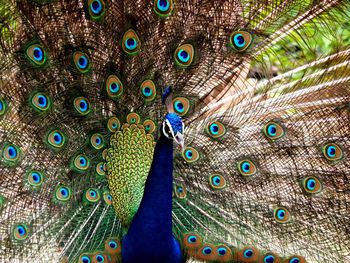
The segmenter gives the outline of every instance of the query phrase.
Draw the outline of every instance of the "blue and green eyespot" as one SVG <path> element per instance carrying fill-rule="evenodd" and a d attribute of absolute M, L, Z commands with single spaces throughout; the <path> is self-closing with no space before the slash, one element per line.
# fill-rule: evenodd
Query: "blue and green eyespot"
<path fill-rule="evenodd" d="M 47 143 L 51 146 L 54 148 L 52 149 L 58 150 L 64 147 L 66 143 L 66 137 L 64 133 L 58 130 L 53 130 L 49 132 L 46 138 Z"/>
<path fill-rule="evenodd" d="M 185 199 L 187 196 L 187 191 L 185 187 L 183 186 L 185 185 L 180 184 L 182 185 L 175 185 L 174 188 L 174 192 L 176 197 L 180 199 Z"/>
<path fill-rule="evenodd" d="M 128 124 L 139 124 L 141 119 L 140 115 L 134 112 L 130 113 L 127 116 L 126 120 Z"/>
<path fill-rule="evenodd" d="M 226 179 L 220 174 L 214 174 L 209 176 L 209 183 L 212 189 L 213 188 L 215 190 L 220 190 L 225 188 L 226 186 Z"/>
<path fill-rule="evenodd" d="M 154 10 L 157 15 L 162 18 L 168 17 L 169 16 L 173 13 L 174 7 L 174 5 L 173 0 L 154 0 Z"/>
<path fill-rule="evenodd" d="M 51 105 L 51 100 L 47 95 L 42 92 L 38 92 L 34 94 L 33 95 L 31 98 L 31 106 L 36 110 L 40 112 L 44 112 L 50 109 Z"/>
<path fill-rule="evenodd" d="M 342 149 L 338 144 L 334 143 L 326 143 L 322 148 L 322 152 L 325 158 L 330 162 L 337 162 L 343 159 L 344 158 L 344 154 Z"/>
<path fill-rule="evenodd" d="M 80 154 L 76 156 L 73 161 L 73 169 L 76 171 L 80 172 L 84 172 L 89 169 L 90 165 L 90 161 L 87 156 L 83 155 L 84 154 Z"/>
<path fill-rule="evenodd" d="M 3 97 L 2 99 L 0 96 L 0 117 L 4 115 L 7 109 L 7 105 Z"/>
<path fill-rule="evenodd" d="M 45 49 L 39 44 L 32 44 L 34 45 L 30 45 L 26 50 L 26 55 L 29 61 L 34 65 L 40 67 L 44 65 L 46 63 L 47 59 L 47 55 Z"/>
<path fill-rule="evenodd" d="M 92 135 L 90 139 L 90 143 L 94 149 L 98 150 L 102 149 L 105 145 L 105 141 L 103 136 L 101 134 L 97 133 L 96 133 Z"/>
<path fill-rule="evenodd" d="M 72 191 L 70 187 L 62 185 L 58 185 L 55 190 L 55 194 L 54 196 L 56 200 L 61 202 L 64 203 L 68 201 L 71 197 Z"/>
<path fill-rule="evenodd" d="M 105 241 L 105 251 L 111 255 L 121 254 L 121 246 L 120 241 L 114 238 L 110 238 Z"/>
<path fill-rule="evenodd" d="M 120 79 L 115 75 L 109 75 L 106 81 L 105 87 L 108 95 L 112 98 L 119 98 L 123 93 L 123 85 Z"/>
<path fill-rule="evenodd" d="M 90 263 L 92 262 L 91 257 L 92 256 L 86 253 L 84 253 L 80 255 L 79 258 L 79 263 Z"/>
<path fill-rule="evenodd" d="M 215 121 L 208 123 L 208 125 L 206 127 L 206 131 L 208 135 L 214 139 L 216 139 L 220 138 L 225 135 L 226 131 L 226 127 L 219 121 Z"/>
<path fill-rule="evenodd" d="M 100 194 L 99 190 L 98 190 L 94 188 L 90 188 L 86 190 L 84 195 L 85 199 L 86 200 L 90 203 L 95 203 L 99 201 L 100 199 Z"/>
<path fill-rule="evenodd" d="M 191 147 L 186 147 L 183 152 L 182 154 L 184 159 L 185 159 L 186 162 L 191 163 L 196 162 L 199 158 L 200 157 L 199 153 L 195 148 Z"/>
<path fill-rule="evenodd" d="M 140 86 L 140 88 L 142 96 L 146 102 L 148 102 L 153 101 L 156 97 L 156 87 L 153 81 L 151 80 L 144 80 Z"/>
<path fill-rule="evenodd" d="M 194 47 L 190 44 L 184 44 L 180 46 L 175 50 L 175 52 L 174 57 L 176 65 L 180 67 L 187 67 L 191 65 L 194 59 Z"/>
<path fill-rule="evenodd" d="M 98 163 L 96 166 L 96 170 L 97 174 L 101 176 L 105 176 L 105 164 L 102 162 Z"/>
<path fill-rule="evenodd" d="M 2 150 L 2 157 L 5 162 L 10 165 L 14 165 L 19 161 L 21 152 L 20 149 L 20 148 L 13 144 L 5 144 Z"/>
<path fill-rule="evenodd" d="M 316 177 L 314 176 L 310 176 L 305 178 L 302 180 L 302 186 L 304 191 L 309 194 L 316 194 L 322 191 L 322 184 L 320 180 Z"/>
<path fill-rule="evenodd" d="M 113 199 L 109 191 L 105 191 L 103 194 L 103 198 L 106 204 L 108 205 L 112 205 L 112 199 Z"/>
<path fill-rule="evenodd" d="M 175 113 L 182 117 L 183 116 L 185 116 L 188 112 L 190 108 L 190 102 L 187 98 L 183 97 L 178 97 L 174 99 L 173 100 L 173 106 Z"/>
<path fill-rule="evenodd" d="M 268 254 L 264 256 L 263 261 L 265 263 L 274 263 L 276 259 L 274 255 L 270 254 Z"/>
<path fill-rule="evenodd" d="M 150 119 L 146 119 L 143 123 L 143 125 L 145 129 L 146 133 L 150 134 L 153 133 L 156 129 L 156 125 L 154 121 Z"/>
<path fill-rule="evenodd" d="M 25 240 L 28 236 L 28 229 L 27 225 L 23 224 L 18 224 L 14 226 L 12 230 L 13 238 L 14 236 L 15 240 L 21 241 Z"/>
<path fill-rule="evenodd" d="M 88 0 L 87 4 L 88 6 L 88 12 L 92 20 L 97 20 L 101 19 L 104 15 L 106 10 L 106 6 L 104 1 L 102 0 Z"/>
<path fill-rule="evenodd" d="M 244 159 L 238 162 L 237 161 L 237 165 L 238 171 L 239 171 L 241 175 L 246 176 L 251 176 L 256 174 L 257 170 L 256 166 L 253 161 L 252 161 L 248 159 Z"/>
<path fill-rule="evenodd" d="M 232 33 L 230 37 L 229 46 L 233 49 L 238 52 L 242 52 L 248 49 L 250 46 L 253 40 L 253 35 L 250 33 L 246 31 L 236 31 Z"/>
<path fill-rule="evenodd" d="M 137 34 L 134 30 L 130 29 L 129 30 L 125 32 L 123 37 L 122 40 L 122 47 L 126 54 L 131 55 L 131 56 L 136 55 L 140 52 L 141 48 L 141 42 Z"/>
<path fill-rule="evenodd" d="M 200 248 L 202 244 L 202 239 L 200 235 L 196 233 L 191 232 L 186 234 L 183 237 L 183 243 L 186 248 L 191 250 Z"/>
<path fill-rule="evenodd" d="M 43 182 L 44 178 L 44 177 L 43 173 L 35 170 L 32 170 L 28 172 L 26 176 L 27 176 L 27 181 L 31 187 L 37 188 L 41 186 Z"/>
<path fill-rule="evenodd" d="M 83 116 L 88 115 L 91 111 L 90 104 L 89 100 L 84 97 L 77 97 L 76 99 L 75 97 L 73 104 L 74 104 L 74 108 L 78 114 Z"/>
<path fill-rule="evenodd" d="M 114 116 L 113 116 L 109 118 L 107 125 L 108 130 L 111 132 L 115 132 L 120 129 L 120 122 L 118 118 Z"/>
<path fill-rule="evenodd" d="M 276 207 L 274 211 L 274 216 L 275 220 L 279 223 L 288 223 L 286 222 L 290 221 L 290 214 L 288 210 L 286 208 L 282 207 Z"/>
<path fill-rule="evenodd" d="M 285 135 L 284 130 L 282 126 L 278 123 L 273 121 L 271 121 L 266 124 L 265 124 L 263 128 L 263 132 L 266 137 L 272 141 L 278 140 L 279 139 Z"/>
<path fill-rule="evenodd" d="M 90 61 L 90 59 L 87 54 L 80 51 L 77 51 L 73 53 L 73 61 L 76 68 L 79 72 L 84 74 L 85 73 L 89 72 L 91 68 Z"/>

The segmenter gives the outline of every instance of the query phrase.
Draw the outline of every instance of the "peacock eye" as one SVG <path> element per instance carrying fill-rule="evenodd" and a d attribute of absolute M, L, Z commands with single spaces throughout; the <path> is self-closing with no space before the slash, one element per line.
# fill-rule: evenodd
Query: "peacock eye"
<path fill-rule="evenodd" d="M 120 122 L 118 118 L 113 116 L 114 117 L 109 118 L 107 125 L 109 131 L 112 132 L 117 132 L 115 131 L 119 130 L 120 126 Z"/>
<path fill-rule="evenodd" d="M 90 139 L 90 142 L 94 149 L 98 150 L 102 149 L 105 145 L 104 139 L 102 135 L 98 133 L 96 133 L 92 135 Z"/>
<path fill-rule="evenodd" d="M 28 183 L 32 186 L 35 187 L 37 187 L 41 185 L 43 181 L 43 177 L 42 173 L 41 173 L 37 171 L 30 171 L 27 176 Z"/>
<path fill-rule="evenodd" d="M 275 122 L 271 121 L 272 122 L 268 122 L 265 126 L 264 124 L 263 131 L 264 135 L 269 139 L 273 141 L 278 139 L 284 136 L 284 131 L 283 127 L 279 124 Z"/>
<path fill-rule="evenodd" d="M 90 105 L 89 101 L 86 98 L 82 97 L 78 97 L 74 99 L 74 107 L 77 113 L 84 116 L 85 115 L 89 114 L 91 112 Z"/>
<path fill-rule="evenodd" d="M 178 185 L 174 187 L 174 191 L 177 198 L 181 199 L 185 199 L 187 196 L 187 192 L 186 188 L 182 185 Z"/>
<path fill-rule="evenodd" d="M 202 249 L 202 253 L 205 255 L 210 255 L 212 252 L 212 248 L 208 246 L 206 246 Z"/>
<path fill-rule="evenodd" d="M 66 138 L 64 134 L 61 131 L 57 130 L 52 130 L 48 135 L 46 140 L 49 145 L 54 147 L 54 149 L 58 149 L 62 148 L 65 144 L 66 142 Z"/>
<path fill-rule="evenodd" d="M 102 162 L 101 162 L 97 164 L 96 167 L 96 171 L 98 175 L 103 176 L 105 175 L 104 163 Z"/>
<path fill-rule="evenodd" d="M 13 235 L 16 240 L 23 240 L 27 238 L 28 236 L 28 231 L 27 226 L 23 224 L 18 224 L 20 225 L 16 225 L 13 229 Z"/>
<path fill-rule="evenodd" d="M 90 69 L 90 60 L 88 56 L 84 53 L 79 51 L 75 51 L 73 55 L 73 60 L 75 65 L 79 72 L 83 73 L 87 73 Z"/>
<path fill-rule="evenodd" d="M 290 257 L 287 261 L 289 263 L 304 263 L 306 262 L 304 258 L 300 256 L 294 256 Z"/>
<path fill-rule="evenodd" d="M 257 170 L 255 165 L 251 160 L 246 159 L 239 161 L 237 164 L 238 169 L 241 174 L 241 175 L 246 176 L 250 176 L 256 174 L 256 172 Z"/>
<path fill-rule="evenodd" d="M 335 143 L 328 143 L 322 147 L 322 151 L 324 156 L 327 160 L 332 162 L 341 160 L 343 157 L 343 151 L 341 147 L 337 144 Z"/>
<path fill-rule="evenodd" d="M 244 249 L 243 256 L 246 258 L 251 258 L 253 255 L 254 254 L 252 249 L 246 249 L 245 251 Z"/>
<path fill-rule="evenodd" d="M 213 189 L 222 189 L 226 187 L 226 182 L 225 178 L 222 175 L 218 174 L 214 174 L 209 177 L 209 181 L 210 185 Z"/>
<path fill-rule="evenodd" d="M 189 163 L 192 163 L 198 160 L 200 156 L 199 157 L 199 152 L 195 149 L 192 147 L 186 147 L 183 152 L 183 156 L 185 160 Z"/>
<path fill-rule="evenodd" d="M 178 97 L 173 100 L 173 106 L 175 113 L 176 113 L 180 116 L 183 116 L 187 114 L 189 110 L 190 106 L 190 102 L 187 98 L 183 97 Z"/>
<path fill-rule="evenodd" d="M 42 111 L 40 112 L 46 111 L 50 108 L 51 104 L 51 102 L 48 96 L 43 93 L 39 92 L 35 94 L 34 94 L 31 99 L 31 104 L 35 110 L 36 109 L 38 111 Z"/>
<path fill-rule="evenodd" d="M 155 0 L 154 3 L 154 9 L 156 14 L 161 17 L 168 17 L 172 13 L 174 6 L 173 1 L 171 0 Z"/>
<path fill-rule="evenodd" d="M 87 256 L 85 254 L 83 257 L 82 255 L 80 262 L 85 263 L 91 263 L 91 259 Z"/>
<path fill-rule="evenodd" d="M 47 59 L 46 55 L 46 51 L 38 44 L 34 44 L 30 46 L 29 46 L 26 51 L 26 54 L 30 61 L 34 63 L 34 65 L 39 66 L 40 66 L 44 65 Z"/>
<path fill-rule="evenodd" d="M 288 210 L 285 208 L 279 207 L 275 209 L 274 214 L 275 220 L 279 223 L 287 223 L 290 219 L 290 214 Z"/>
<path fill-rule="evenodd" d="M 6 110 L 7 106 L 4 99 L 0 97 L 0 116 L 4 115 Z"/>
<path fill-rule="evenodd" d="M 105 4 L 103 0 L 89 0 L 88 3 L 88 9 L 90 17 L 94 20 L 98 20 L 99 19 L 104 15 L 105 9 Z"/>
<path fill-rule="evenodd" d="M 100 263 L 104 262 L 105 260 L 105 259 L 104 255 L 100 254 L 97 254 L 95 257 L 96 261 Z"/>
<path fill-rule="evenodd" d="M 149 133 L 149 134 L 154 132 L 156 128 L 156 125 L 153 120 L 148 119 L 144 121 L 143 124 L 144 127 L 146 132 Z"/>
<path fill-rule="evenodd" d="M 265 263 L 274 263 L 275 261 L 275 257 L 272 255 L 265 255 L 263 261 Z"/>
<path fill-rule="evenodd" d="M 100 194 L 98 190 L 96 189 L 91 188 L 85 191 L 85 195 L 84 195 L 86 199 L 89 203 L 95 203 L 99 201 L 100 199 Z"/>
<path fill-rule="evenodd" d="M 175 51 L 175 61 L 177 66 L 182 67 L 187 67 L 191 65 L 193 61 L 194 57 L 194 49 L 192 45 L 190 44 L 186 44 L 179 46 Z"/>
<path fill-rule="evenodd" d="M 185 235 L 184 235 L 183 239 L 184 245 L 186 248 L 191 249 L 196 249 L 200 247 L 202 242 L 202 240 L 200 236 L 198 234 L 194 233 L 189 233 Z"/>
<path fill-rule="evenodd" d="M 107 93 L 111 98 L 117 98 L 121 96 L 123 92 L 123 85 L 120 79 L 115 75 L 111 75 L 107 78 L 105 86 Z"/>
<path fill-rule="evenodd" d="M 107 191 L 103 193 L 103 198 L 105 202 L 107 205 L 111 205 L 112 203 L 112 197 L 108 191 Z"/>
<path fill-rule="evenodd" d="M 214 121 L 209 123 L 206 128 L 206 132 L 210 135 L 208 136 L 212 137 L 213 139 L 217 139 L 225 135 L 226 131 L 226 129 L 224 125 L 220 122 L 218 121 Z"/>
<path fill-rule="evenodd" d="M 106 252 L 110 254 L 111 255 L 115 255 L 121 252 L 121 248 L 120 241 L 114 238 L 110 238 L 105 241 L 105 248 Z"/>
<path fill-rule="evenodd" d="M 222 256 L 226 255 L 227 251 L 227 249 L 222 247 L 220 248 L 218 248 L 217 251 L 218 255 Z"/>
<path fill-rule="evenodd" d="M 315 194 L 321 192 L 322 188 L 322 185 L 319 179 L 313 176 L 309 176 L 311 177 L 307 177 L 302 181 L 302 185 L 305 191 L 310 194 Z"/>
<path fill-rule="evenodd" d="M 84 155 L 80 154 L 75 157 L 73 163 L 73 169 L 79 172 L 83 172 L 87 170 L 89 170 L 88 169 L 90 165 L 90 160 Z"/>
<path fill-rule="evenodd" d="M 69 200 L 71 196 L 71 189 L 69 187 L 63 186 L 59 186 L 58 188 L 57 186 L 55 193 L 55 197 L 60 201 L 65 202 Z"/>
<path fill-rule="evenodd" d="M 6 145 L 3 149 L 2 155 L 4 159 L 10 163 L 11 164 L 13 164 L 19 160 L 20 154 L 20 150 L 17 146 L 13 145 Z"/>
<path fill-rule="evenodd" d="M 122 42 L 122 47 L 125 52 L 129 55 L 137 55 L 141 49 L 141 43 L 139 38 L 135 31 L 131 29 L 127 30 L 129 31 L 126 31 L 123 37 Z"/>
<path fill-rule="evenodd" d="M 153 101 L 156 97 L 156 88 L 154 82 L 151 80 L 146 80 L 144 81 L 143 81 L 140 87 L 142 95 L 145 101 L 148 102 Z"/>
<path fill-rule="evenodd" d="M 126 121 L 127 119 L 127 123 L 132 124 L 139 124 L 141 119 L 140 115 L 139 115 L 136 113 L 129 113 L 127 116 Z"/>
<path fill-rule="evenodd" d="M 253 35 L 248 32 L 244 31 L 236 31 L 232 33 L 230 39 L 230 46 L 235 50 L 239 52 L 245 51 L 251 44 L 253 39 Z"/>

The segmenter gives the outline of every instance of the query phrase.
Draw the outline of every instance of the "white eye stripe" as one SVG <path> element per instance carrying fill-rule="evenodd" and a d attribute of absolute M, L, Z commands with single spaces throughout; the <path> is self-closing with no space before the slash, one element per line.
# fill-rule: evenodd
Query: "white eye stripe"
<path fill-rule="evenodd" d="M 173 138 L 174 138 L 174 133 L 171 125 L 169 121 L 169 120 L 166 119 L 164 123 L 163 121 L 163 132 L 166 137 L 170 139 Z M 168 134 L 165 128 L 167 127 L 165 126 L 167 126 L 171 134 Z"/>

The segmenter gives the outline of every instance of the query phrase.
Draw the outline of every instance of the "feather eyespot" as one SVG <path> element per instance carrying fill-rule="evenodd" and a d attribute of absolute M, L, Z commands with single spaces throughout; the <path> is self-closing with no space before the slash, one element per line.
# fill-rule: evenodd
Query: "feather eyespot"
<path fill-rule="evenodd" d="M 108 95 L 112 98 L 117 98 L 121 96 L 123 92 L 123 85 L 120 79 L 115 75 L 111 75 L 107 78 L 106 83 L 106 90 Z"/>
<path fill-rule="evenodd" d="M 230 37 L 230 41 L 229 45 L 235 50 L 239 52 L 242 52 L 249 48 L 253 40 L 253 36 L 251 33 L 244 31 L 236 31 L 232 33 Z"/>
<path fill-rule="evenodd" d="M 66 143 L 66 136 L 61 131 L 57 130 L 54 130 L 50 132 L 49 133 L 46 140 L 49 145 L 53 147 L 53 148 L 58 150 L 59 149 L 63 147 Z"/>
<path fill-rule="evenodd" d="M 299 256 L 293 256 L 289 258 L 288 258 L 286 262 L 289 263 L 306 263 L 305 259 L 303 257 Z"/>
<path fill-rule="evenodd" d="M 31 99 L 31 104 L 32 106 L 35 110 L 43 112 L 49 110 L 51 106 L 51 101 L 49 97 L 43 93 L 42 92 L 38 92 L 33 95 Z"/>
<path fill-rule="evenodd" d="M 183 97 L 178 97 L 174 99 L 173 100 L 173 106 L 175 113 L 179 115 L 180 116 L 185 116 L 188 112 L 190 108 L 190 102 L 187 98 Z"/>
<path fill-rule="evenodd" d="M 156 97 L 156 87 L 153 81 L 151 80 L 146 80 L 144 81 L 143 81 L 140 87 L 141 92 L 144 99 L 147 102 L 153 101 Z"/>
<path fill-rule="evenodd" d="M 156 128 L 156 125 L 153 120 L 149 119 L 148 119 L 144 121 L 143 124 L 143 125 L 145 129 L 146 133 L 149 133 L 150 134 L 154 132 Z"/>
<path fill-rule="evenodd" d="M 217 257 L 216 253 L 214 253 L 216 247 L 210 244 L 204 244 L 200 249 L 198 255 L 198 259 L 208 261 L 214 261 Z"/>
<path fill-rule="evenodd" d="M 286 222 L 290 221 L 290 215 L 289 211 L 285 208 L 281 207 L 277 207 L 274 211 L 274 216 L 275 220 L 279 223 L 288 223 Z"/>
<path fill-rule="evenodd" d="M 122 47 L 125 52 L 129 55 L 136 55 L 140 52 L 141 48 L 141 43 L 139 38 L 137 34 L 134 30 L 130 29 L 127 31 L 126 31 L 123 37 L 122 42 Z"/>
<path fill-rule="evenodd" d="M 259 256 L 259 250 L 253 247 L 244 247 L 243 249 L 239 250 L 237 254 L 237 258 L 239 262 L 258 262 Z"/>
<path fill-rule="evenodd" d="M 154 0 L 154 10 L 157 15 L 161 17 L 167 17 L 171 15 L 173 10 L 174 6 L 173 0 Z"/>
<path fill-rule="evenodd" d="M 175 50 L 175 62 L 177 66 L 182 67 L 187 67 L 191 65 L 193 61 L 194 57 L 194 47 L 190 44 L 184 44 L 180 46 Z"/>
<path fill-rule="evenodd" d="M 105 145 L 105 143 L 104 139 L 102 135 L 98 133 L 96 133 L 91 136 L 90 141 L 91 144 L 94 149 L 98 150 L 102 149 Z"/>
<path fill-rule="evenodd" d="M 77 113 L 84 116 L 90 113 L 91 112 L 90 105 L 89 101 L 86 98 L 82 97 L 78 97 L 74 99 L 74 107 Z"/>
<path fill-rule="evenodd" d="M 91 263 L 91 259 L 89 255 L 85 253 L 79 256 L 79 263 Z"/>
<path fill-rule="evenodd" d="M 180 199 L 185 199 L 187 196 L 187 192 L 186 188 L 182 185 L 178 185 L 174 187 L 175 196 Z"/>
<path fill-rule="evenodd" d="M 188 233 L 184 235 L 183 240 L 184 246 L 188 249 L 192 250 L 200 248 L 202 244 L 202 240 L 201 236 L 195 233 Z"/>
<path fill-rule="evenodd" d="M 27 175 L 27 179 L 30 186 L 34 187 L 38 187 L 42 185 L 43 181 L 43 174 L 41 172 L 37 171 L 30 171 Z"/>
<path fill-rule="evenodd" d="M 111 132 L 115 132 L 120 129 L 120 122 L 118 118 L 113 116 L 114 117 L 109 118 L 107 125 L 108 130 Z"/>
<path fill-rule="evenodd" d="M 99 201 L 100 199 L 100 194 L 98 190 L 96 189 L 91 188 L 85 191 L 85 195 L 84 195 L 86 199 L 89 203 L 95 203 Z"/>
<path fill-rule="evenodd" d="M 13 164 L 14 164 L 19 160 L 20 156 L 20 149 L 16 146 L 12 144 L 7 144 L 9 145 L 5 145 L 2 152 L 2 155 L 5 161 L 12 165 Z"/>
<path fill-rule="evenodd" d="M 96 170 L 97 174 L 101 176 L 105 176 L 105 170 L 104 163 L 102 162 L 98 163 L 96 166 Z"/>
<path fill-rule="evenodd" d="M 233 253 L 231 249 L 226 245 L 218 245 L 217 247 L 216 245 L 216 250 L 217 258 L 219 262 L 230 262 L 230 261 L 233 257 Z"/>
<path fill-rule="evenodd" d="M 191 163 L 195 162 L 199 159 L 200 155 L 199 157 L 199 152 L 195 149 L 192 147 L 186 147 L 183 152 L 182 154 L 184 159 L 185 159 L 186 162 Z"/>
<path fill-rule="evenodd" d="M 284 136 L 284 131 L 283 127 L 279 124 L 275 122 L 271 121 L 272 122 L 268 122 L 265 126 L 264 124 L 263 131 L 264 135 L 269 139 L 273 141 L 279 139 Z"/>
<path fill-rule="evenodd" d="M 322 185 L 319 179 L 313 176 L 309 176 L 302 180 L 302 184 L 304 191 L 305 191 L 310 194 L 314 194 L 318 193 L 322 191 Z"/>
<path fill-rule="evenodd" d="M 139 123 L 141 118 L 140 117 L 137 113 L 129 113 L 127 116 L 127 123 L 132 124 L 137 124 Z"/>
<path fill-rule="evenodd" d="M 106 252 L 110 254 L 111 255 L 116 255 L 121 253 L 121 245 L 120 241 L 116 239 L 110 239 L 112 238 L 105 240 L 105 248 Z"/>
<path fill-rule="evenodd" d="M 206 128 L 206 131 L 209 135 L 211 137 L 214 139 L 217 139 L 225 135 L 226 131 L 226 127 L 220 122 L 218 121 L 214 121 L 209 123 Z"/>
<path fill-rule="evenodd" d="M 254 253 L 252 249 L 246 249 L 245 251 L 244 249 L 243 256 L 246 258 L 251 258 L 252 257 Z"/>
<path fill-rule="evenodd" d="M 102 263 L 106 261 L 107 260 L 105 255 L 101 253 L 96 253 L 94 256 L 95 261 L 99 263 Z"/>
<path fill-rule="evenodd" d="M 241 175 L 246 176 L 251 176 L 256 174 L 257 170 L 256 166 L 251 160 L 246 159 L 239 161 L 237 164 L 238 169 Z"/>
<path fill-rule="evenodd" d="M 41 66 L 44 65 L 47 60 L 47 57 L 46 52 L 42 46 L 38 44 L 33 44 L 27 48 L 26 53 L 27 56 L 32 63 L 37 66 Z"/>
<path fill-rule="evenodd" d="M 263 259 L 263 262 L 266 263 L 273 263 L 277 262 L 275 260 L 275 256 L 270 254 L 266 255 L 265 255 Z"/>
<path fill-rule="evenodd" d="M 211 187 L 216 190 L 224 189 L 226 186 L 226 182 L 225 178 L 222 175 L 218 174 L 214 174 L 209 176 L 209 182 Z"/>
<path fill-rule="evenodd" d="M 112 197 L 110 193 L 111 192 L 105 191 L 103 194 L 103 198 L 104 200 L 107 205 L 111 205 L 112 203 Z"/>
<path fill-rule="evenodd" d="M 75 66 L 79 72 L 84 73 L 86 73 L 90 71 L 91 67 L 90 63 L 90 59 L 85 53 L 78 51 L 77 51 L 73 53 L 73 59 Z"/>
<path fill-rule="evenodd" d="M 66 202 L 70 199 L 71 195 L 71 189 L 69 187 L 63 186 L 58 186 L 57 188 L 56 186 L 55 197 L 58 201 L 64 202 Z"/>
<path fill-rule="evenodd" d="M 26 225 L 24 224 L 18 224 L 13 227 L 13 235 L 15 239 L 21 241 L 25 240 L 28 236 L 28 229 Z"/>
<path fill-rule="evenodd" d="M 6 111 L 7 107 L 7 105 L 4 99 L 0 97 L 0 116 L 4 115 Z"/>
<path fill-rule="evenodd" d="M 91 18 L 91 19 L 96 20 L 100 19 L 104 15 L 105 11 L 105 4 L 103 0 L 88 0 L 88 8 L 89 14 Z"/>
<path fill-rule="evenodd" d="M 343 159 L 343 151 L 341 147 L 337 144 L 335 143 L 328 143 L 322 147 L 322 151 L 324 156 L 328 161 L 333 162 L 339 161 L 339 160 Z"/>
<path fill-rule="evenodd" d="M 73 163 L 73 169 L 79 172 L 83 172 L 87 170 L 89 170 L 88 169 L 90 165 L 90 160 L 84 155 L 80 154 L 75 157 Z"/>

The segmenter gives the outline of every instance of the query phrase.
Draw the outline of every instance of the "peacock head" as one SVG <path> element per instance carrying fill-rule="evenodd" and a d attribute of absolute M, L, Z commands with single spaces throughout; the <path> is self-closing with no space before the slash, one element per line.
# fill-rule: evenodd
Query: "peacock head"
<path fill-rule="evenodd" d="M 162 95 L 162 103 L 166 105 L 167 107 L 168 112 L 166 115 L 162 124 L 162 128 L 161 132 L 162 132 L 164 136 L 175 141 L 177 145 L 181 147 L 182 151 L 184 148 L 184 139 L 183 135 L 184 131 L 184 124 L 182 121 L 181 117 L 176 114 L 173 109 L 172 102 L 172 90 L 171 86 L 168 86 L 165 90 Z"/>

